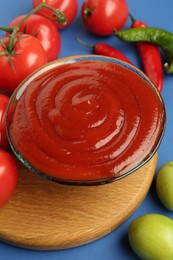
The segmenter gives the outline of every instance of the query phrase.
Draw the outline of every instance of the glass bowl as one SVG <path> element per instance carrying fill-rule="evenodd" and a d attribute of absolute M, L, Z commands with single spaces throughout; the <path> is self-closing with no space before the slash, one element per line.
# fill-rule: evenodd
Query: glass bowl
<path fill-rule="evenodd" d="M 156 88 L 144 73 L 134 66 L 116 59 L 97 55 L 82 55 L 68 57 L 51 62 L 40 68 L 24 80 L 12 94 L 5 118 L 7 135 L 13 152 L 22 163 L 32 171 L 47 179 L 60 183 L 78 185 L 93 185 L 104 184 L 118 180 L 137 170 L 150 160 L 157 150 L 164 134 L 166 116 L 164 103 L 160 94 Z"/>

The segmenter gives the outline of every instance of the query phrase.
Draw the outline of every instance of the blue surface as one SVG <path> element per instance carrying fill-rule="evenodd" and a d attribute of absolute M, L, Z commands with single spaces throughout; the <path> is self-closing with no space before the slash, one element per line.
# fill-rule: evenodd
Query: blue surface
<path fill-rule="evenodd" d="M 127 237 L 129 224 L 135 219 L 143 214 L 152 213 L 160 213 L 173 218 L 173 213 L 165 209 L 161 204 L 157 197 L 155 189 L 155 179 L 145 199 L 133 215 L 123 224 L 117 229 L 106 236 L 98 240 L 86 245 L 71 249 L 58 251 L 33 251 L 19 248 L 0 243 L 0 259 L 5 260 L 17 259 L 18 260 L 22 259 L 28 260 L 33 259 L 52 260 L 56 259 L 61 260 L 76 260 L 80 259 L 101 260 L 138 259 L 131 249 L 129 245 Z M 60 57 L 64 57 L 69 55 L 84 54 L 90 53 L 90 50 L 82 46 L 75 41 L 75 36 L 79 36 L 83 40 L 91 44 L 94 44 L 100 41 L 106 42 L 119 49 L 133 62 L 140 67 L 140 60 L 134 45 L 122 43 L 113 36 L 104 38 L 95 37 L 86 30 L 81 20 L 80 11 L 82 0 L 79 0 L 79 8 L 77 17 L 71 26 L 63 31 L 61 31 L 62 47 Z M 160 0 L 155 1 L 151 0 L 143 0 L 139 1 L 133 0 L 128 0 L 129 9 L 133 16 L 144 21 L 151 26 L 160 27 L 173 32 L 172 23 L 173 0 L 168 0 L 164 1 Z M 157 170 L 165 163 L 173 160 L 173 122 L 172 118 L 173 108 L 173 76 L 165 75 L 164 88 L 162 93 L 166 108 L 167 114 L 167 118 L 166 131 L 161 145 L 159 149 L 159 159 L 157 167 Z M 23 1 L 25 0 L 8 0 L 4 1 L 1 1 L 0 16 L 0 25 L 8 25 L 9 22 L 17 16 L 30 11 L 32 7 L 32 0 Z M 130 21 L 128 21 L 125 27 L 130 27 Z M 1 36 L 4 35 L 0 31 Z"/>

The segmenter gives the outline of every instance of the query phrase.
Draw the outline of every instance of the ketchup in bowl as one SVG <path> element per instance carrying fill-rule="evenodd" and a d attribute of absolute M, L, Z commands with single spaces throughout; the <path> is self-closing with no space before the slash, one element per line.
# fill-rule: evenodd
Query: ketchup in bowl
<path fill-rule="evenodd" d="M 11 99 L 6 118 L 8 136 L 13 150 L 19 159 L 28 167 L 35 172 L 58 182 L 72 184 L 103 184 L 121 178 L 134 171 L 147 162 L 156 151 L 162 138 L 165 125 L 165 111 L 162 99 L 158 91 L 144 74 L 135 67 L 118 60 L 94 55 L 70 57 L 53 62 L 36 71 L 21 84 L 14 93 Z"/>

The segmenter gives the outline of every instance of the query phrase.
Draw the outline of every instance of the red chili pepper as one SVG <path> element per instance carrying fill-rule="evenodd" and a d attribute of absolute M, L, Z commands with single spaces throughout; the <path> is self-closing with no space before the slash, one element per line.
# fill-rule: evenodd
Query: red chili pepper
<path fill-rule="evenodd" d="M 147 43 L 137 43 L 137 46 L 141 57 L 144 70 L 145 73 L 154 84 L 161 93 L 163 86 L 163 70 L 161 57 L 160 52 L 158 47 L 153 44 Z M 129 15 L 132 21 L 132 24 L 131 28 L 147 27 L 147 24 L 146 24 L 139 20 L 135 20 L 132 16 L 133 15 Z"/>
<path fill-rule="evenodd" d="M 87 47 L 92 48 L 94 53 L 100 55 L 106 56 L 118 59 L 126 62 L 132 65 L 134 64 L 123 54 L 123 53 L 109 45 L 104 43 L 97 43 L 97 44 L 92 46 L 92 45 L 87 44 L 79 39 L 80 38 L 76 38 L 78 42 Z"/>

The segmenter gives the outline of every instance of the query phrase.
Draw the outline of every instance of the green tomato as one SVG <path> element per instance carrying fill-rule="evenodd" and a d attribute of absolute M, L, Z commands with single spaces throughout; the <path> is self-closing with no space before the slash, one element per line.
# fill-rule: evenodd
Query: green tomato
<path fill-rule="evenodd" d="M 138 218 L 131 223 L 129 229 L 128 238 L 129 236 L 129 242 L 133 250 L 141 259 L 146 260 L 146 259 L 161 260 L 165 259 L 169 260 L 173 260 L 173 223 L 172 219 L 160 214 L 148 214 Z"/>
<path fill-rule="evenodd" d="M 163 205 L 168 209 L 172 211 L 173 211 L 173 162 L 169 162 L 165 164 L 160 168 L 156 177 L 156 190 L 159 198 Z"/>

